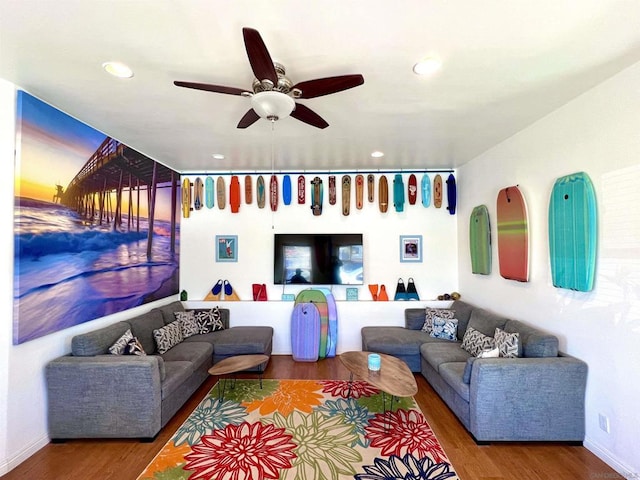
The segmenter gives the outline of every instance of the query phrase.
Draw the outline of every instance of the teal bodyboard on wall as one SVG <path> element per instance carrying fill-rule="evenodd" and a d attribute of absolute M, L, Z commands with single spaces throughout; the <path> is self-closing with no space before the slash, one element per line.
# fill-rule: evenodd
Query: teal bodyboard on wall
<path fill-rule="evenodd" d="M 470 217 L 470 250 L 472 269 L 472 273 L 487 275 L 491 273 L 491 245 L 489 215 L 486 205 L 479 205 L 474 208 Z"/>
<path fill-rule="evenodd" d="M 557 178 L 552 191 L 549 207 L 549 240 L 552 280 L 555 287 L 587 292 L 592 290 L 594 285 L 597 244 L 597 207 L 594 187 L 588 175 L 584 171 Z"/>

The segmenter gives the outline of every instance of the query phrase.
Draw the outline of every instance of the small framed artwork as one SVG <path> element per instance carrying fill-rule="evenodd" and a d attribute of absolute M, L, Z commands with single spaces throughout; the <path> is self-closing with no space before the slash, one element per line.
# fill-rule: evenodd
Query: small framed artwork
<path fill-rule="evenodd" d="M 408 235 L 406 236 L 400 236 L 400 262 L 422 262 L 422 235 Z"/>
<path fill-rule="evenodd" d="M 215 239 L 216 245 L 216 262 L 238 262 L 238 242 L 237 235 L 216 235 Z"/>

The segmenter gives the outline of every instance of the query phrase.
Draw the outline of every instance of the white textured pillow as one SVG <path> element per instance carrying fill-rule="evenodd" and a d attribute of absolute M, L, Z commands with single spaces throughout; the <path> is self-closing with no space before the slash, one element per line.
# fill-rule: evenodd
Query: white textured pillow
<path fill-rule="evenodd" d="M 159 329 L 153 330 L 153 335 L 156 342 L 158 354 L 162 354 L 183 341 L 182 329 L 179 321 L 175 321 Z"/>
<path fill-rule="evenodd" d="M 519 356 L 519 333 L 508 333 L 499 328 L 496 328 L 494 335 L 496 346 L 499 350 L 499 356 L 511 358 Z"/>
<path fill-rule="evenodd" d="M 485 350 L 490 350 L 495 348 L 495 342 L 493 338 L 486 335 L 469 326 L 464 335 L 461 347 L 470 354 L 476 357 Z"/>
<path fill-rule="evenodd" d="M 123 355 L 127 346 L 130 341 L 134 339 L 133 335 L 130 329 L 126 329 L 128 330 L 109 348 L 109 352 L 114 355 Z"/>
<path fill-rule="evenodd" d="M 496 346 L 496 348 L 490 350 L 486 350 L 482 352 L 478 355 L 478 358 L 498 358 L 499 356 L 499 350 Z"/>

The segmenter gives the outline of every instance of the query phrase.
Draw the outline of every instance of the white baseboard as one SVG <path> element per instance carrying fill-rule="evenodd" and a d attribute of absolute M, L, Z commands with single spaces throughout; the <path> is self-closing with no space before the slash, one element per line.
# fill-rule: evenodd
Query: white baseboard
<path fill-rule="evenodd" d="M 42 448 L 48 444 L 49 444 L 50 440 L 46 435 L 25 448 L 16 455 L 14 457 L 5 459 L 0 465 L 0 476 L 4 475 L 19 465 L 33 455 Z"/>
<path fill-rule="evenodd" d="M 625 464 L 617 458 L 609 451 L 600 445 L 588 439 L 583 442 L 584 447 L 586 448 L 627 480 L 636 480 L 640 479 L 640 472 L 634 472 L 632 468 Z M 608 480 L 606 476 L 598 477 L 596 473 L 591 477 L 595 480 L 599 478 L 603 480 Z"/>

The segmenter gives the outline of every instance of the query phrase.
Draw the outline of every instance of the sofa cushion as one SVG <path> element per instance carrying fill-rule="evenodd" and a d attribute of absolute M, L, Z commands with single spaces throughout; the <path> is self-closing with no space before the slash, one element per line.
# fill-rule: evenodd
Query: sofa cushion
<path fill-rule="evenodd" d="M 433 315 L 431 322 L 432 322 L 431 327 L 432 329 L 430 333 L 431 337 L 454 341 L 457 339 L 457 330 L 458 322 L 455 318 L 448 319 Z"/>
<path fill-rule="evenodd" d="M 460 347 L 460 342 L 442 341 L 443 342 L 431 343 L 426 343 L 421 346 L 420 349 L 421 356 L 438 372 L 441 364 L 452 362 L 459 362 L 464 363 L 470 355 Z"/>
<path fill-rule="evenodd" d="M 448 362 L 440 365 L 439 369 L 439 373 L 444 381 L 459 395 L 466 401 L 469 402 L 470 398 L 470 393 L 469 382 L 464 383 L 463 376 L 465 368 L 465 362 Z"/>
<path fill-rule="evenodd" d="M 463 373 L 463 382 L 469 384 L 470 382 L 473 365 L 474 363 L 477 359 L 477 357 L 472 356 L 467 359 L 465 365 Z"/>
<path fill-rule="evenodd" d="M 484 351 L 492 349 L 495 347 L 495 341 L 493 337 L 481 333 L 471 326 L 468 326 L 462 341 L 461 347 L 471 355 L 476 357 Z"/>
<path fill-rule="evenodd" d="M 161 355 L 161 356 L 165 362 L 186 361 L 193 363 L 193 369 L 195 370 L 204 363 L 208 362 L 210 366 L 212 362 L 213 354 L 213 348 L 210 343 L 202 342 L 183 342 L 176 345 Z"/>
<path fill-rule="evenodd" d="M 214 346 L 214 351 L 216 355 L 222 355 L 257 354 L 264 354 L 270 350 L 272 341 L 273 331 L 273 327 L 239 326 L 217 332 L 220 334 Z"/>
<path fill-rule="evenodd" d="M 134 339 L 133 335 L 130 329 L 126 329 L 128 330 L 120 337 L 110 346 L 108 350 L 110 354 L 117 355 L 123 355 L 130 341 Z"/>
<path fill-rule="evenodd" d="M 193 364 L 188 361 L 164 361 L 165 369 L 165 378 L 161 386 L 161 395 L 162 399 L 166 398 L 174 392 L 178 388 L 183 385 L 186 380 L 193 374 Z"/>
<path fill-rule="evenodd" d="M 520 356 L 519 341 L 519 333 L 508 333 L 499 328 L 496 328 L 494 336 L 496 348 L 498 349 L 500 357 L 504 357 L 511 358 Z"/>
<path fill-rule="evenodd" d="M 363 345 L 363 350 L 370 351 L 392 355 L 418 355 L 420 352 L 420 347 L 423 343 L 436 341 L 428 333 L 417 330 L 411 330 L 401 327 L 362 327 L 361 332 Z M 420 309 L 424 320 L 424 309 Z"/>
<path fill-rule="evenodd" d="M 175 312 L 184 312 L 185 310 L 183 304 L 179 301 L 175 301 L 171 303 L 161 307 L 156 308 L 161 312 L 163 319 L 164 323 L 167 324 L 172 323 L 175 319 Z"/>
<path fill-rule="evenodd" d="M 469 321 L 468 326 L 490 337 L 493 336 L 496 328 L 504 329 L 507 319 L 504 317 L 484 309 L 476 308 L 472 312 Z"/>
<path fill-rule="evenodd" d="M 516 320 L 509 320 L 503 328 L 507 333 L 514 333 L 516 332 L 520 334 L 519 338 L 521 346 L 522 357 L 554 357 L 558 356 L 558 339 L 555 335 L 547 334 L 543 332 Z"/>
<path fill-rule="evenodd" d="M 76 335 L 72 338 L 71 347 L 71 353 L 75 356 L 91 356 L 107 354 L 109 347 L 113 345 L 131 326 L 125 322 L 118 322 L 113 324 L 87 333 Z"/>
<path fill-rule="evenodd" d="M 404 312 L 405 320 L 405 328 L 411 330 L 421 330 L 421 329 L 425 322 L 425 308 L 406 308 Z"/>
<path fill-rule="evenodd" d="M 461 341 L 467 328 L 471 313 L 475 307 L 461 300 L 456 300 L 451 304 L 450 309 L 455 312 L 455 316 L 458 320 L 458 339 Z"/>
<path fill-rule="evenodd" d="M 133 335 L 138 338 L 144 349 L 147 354 L 152 354 L 156 352 L 156 343 L 153 335 L 153 331 L 161 328 L 165 325 L 161 311 L 158 309 L 152 309 L 151 311 L 127 320 L 130 325 Z"/>
<path fill-rule="evenodd" d="M 157 350 L 158 354 L 163 354 L 183 341 L 182 327 L 179 321 L 175 321 L 159 329 L 153 331 L 154 338 L 156 342 Z"/>

